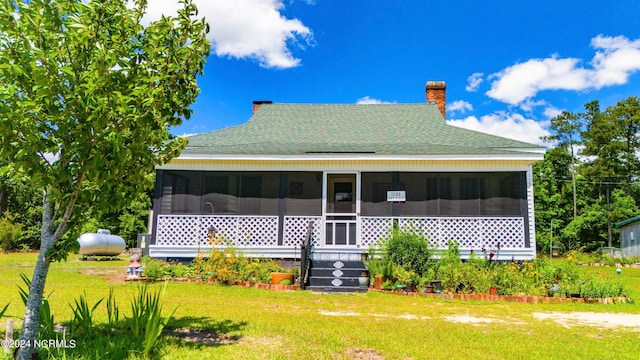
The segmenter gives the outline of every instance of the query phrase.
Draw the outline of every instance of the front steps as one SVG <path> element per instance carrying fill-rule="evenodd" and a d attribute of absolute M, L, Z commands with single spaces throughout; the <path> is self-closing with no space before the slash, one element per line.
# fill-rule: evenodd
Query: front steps
<path fill-rule="evenodd" d="M 320 292 L 368 292 L 368 286 L 361 286 L 359 278 L 364 276 L 368 279 L 369 273 L 362 260 L 312 260 L 309 273 L 309 283 L 306 287 L 308 290 Z"/>

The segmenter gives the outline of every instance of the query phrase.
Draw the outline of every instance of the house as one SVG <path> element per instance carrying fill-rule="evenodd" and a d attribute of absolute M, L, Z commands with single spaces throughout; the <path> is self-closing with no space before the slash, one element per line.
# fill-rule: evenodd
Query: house
<path fill-rule="evenodd" d="M 615 224 L 616 227 L 620 229 L 621 245 L 621 249 L 622 253 L 625 257 L 629 257 L 640 256 L 640 216 L 637 216 Z"/>
<path fill-rule="evenodd" d="M 281 104 L 264 101 L 254 101 L 252 116 L 246 124 L 189 137 L 187 146 L 178 157 L 156 169 L 157 173 L 149 254 L 154 257 L 192 257 L 215 246 L 234 246 L 246 255 L 279 258 L 299 258 L 301 244 L 310 223 L 315 256 L 333 260 L 361 258 L 391 227 L 412 225 L 426 233 L 434 246 L 445 249 L 449 240 L 458 240 L 462 256 L 467 257 L 472 251 L 482 257 L 482 249 L 496 253 L 499 260 L 530 260 L 536 256 L 532 164 L 543 159 L 544 147 L 451 126 L 445 123 L 446 87 L 445 82 L 426 82 L 426 102 L 417 104 Z"/>

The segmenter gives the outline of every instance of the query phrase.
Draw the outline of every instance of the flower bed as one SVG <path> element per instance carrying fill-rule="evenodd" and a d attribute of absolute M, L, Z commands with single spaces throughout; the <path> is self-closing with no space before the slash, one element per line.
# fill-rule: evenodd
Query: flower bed
<path fill-rule="evenodd" d="M 513 295 L 496 295 L 480 294 L 440 293 L 442 294 L 401 291 L 394 291 L 370 289 L 368 290 L 378 292 L 389 294 L 408 296 L 426 297 L 450 300 L 479 301 L 484 301 L 495 302 L 499 301 L 537 304 L 540 303 L 599 303 L 604 304 L 627 303 L 632 301 L 629 297 L 617 297 L 595 298 L 587 299 L 583 298 L 551 297 L 543 296 Z"/>
<path fill-rule="evenodd" d="M 242 286 L 242 287 L 263 289 L 267 290 L 276 291 L 294 291 L 299 290 L 300 287 L 299 284 L 283 285 L 285 284 L 275 284 L 257 283 L 246 281 L 247 282 L 240 281 L 228 285 Z M 159 282 L 159 281 L 182 282 L 207 283 L 214 283 L 219 284 L 220 282 L 216 280 L 212 279 L 204 280 L 200 278 L 151 278 L 143 276 L 137 278 L 127 277 L 123 278 L 126 281 Z"/>
<path fill-rule="evenodd" d="M 298 276 L 299 269 L 286 269 L 273 259 L 265 259 L 247 258 L 236 253 L 233 249 L 228 248 L 224 250 L 213 249 L 209 254 L 202 254 L 193 260 L 192 264 L 188 265 L 175 262 L 169 263 L 160 260 L 147 257 L 142 259 L 143 277 L 129 276 L 125 277 L 125 281 L 164 281 L 218 283 L 228 285 L 240 285 L 248 287 L 253 287 L 278 291 L 295 290 L 299 288 L 295 281 Z M 294 284 L 271 284 L 271 276 L 273 272 L 291 273 L 294 277 Z"/>
<path fill-rule="evenodd" d="M 566 261 L 551 262 L 544 258 L 540 258 L 530 261 L 496 262 L 501 247 L 498 245 L 489 249 L 483 249 L 483 255 L 478 256 L 473 254 L 466 260 L 461 259 L 457 242 L 451 240 L 448 247 L 436 259 L 429 247 L 429 239 L 414 228 L 396 229 L 388 234 L 379 244 L 380 251 L 373 253 L 367 262 L 371 277 L 380 276 L 387 278 L 381 286 L 386 290 L 395 290 L 399 288 L 416 289 L 420 292 L 436 280 L 442 286 L 442 292 L 465 294 L 486 294 L 493 290 L 499 295 L 510 296 L 525 294 L 526 296 L 567 298 L 576 297 L 587 299 L 598 298 L 627 298 L 629 292 L 614 274 L 592 274 L 579 271 L 574 258 L 567 257 Z"/>

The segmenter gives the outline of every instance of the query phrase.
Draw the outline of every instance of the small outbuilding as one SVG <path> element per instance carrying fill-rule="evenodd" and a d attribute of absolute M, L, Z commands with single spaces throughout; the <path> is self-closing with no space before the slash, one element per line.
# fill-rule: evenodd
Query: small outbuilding
<path fill-rule="evenodd" d="M 616 228 L 620 228 L 621 244 L 621 248 L 622 254 L 626 257 L 640 256 L 640 216 L 637 216 L 615 224 Z"/>

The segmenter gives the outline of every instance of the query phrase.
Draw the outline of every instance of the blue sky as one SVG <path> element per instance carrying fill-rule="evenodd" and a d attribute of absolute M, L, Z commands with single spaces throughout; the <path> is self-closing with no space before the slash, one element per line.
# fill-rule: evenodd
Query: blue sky
<path fill-rule="evenodd" d="M 450 124 L 539 144 L 538 136 L 548 134 L 548 120 L 560 111 L 581 112 L 584 104 L 592 100 L 599 100 L 604 108 L 632 95 L 640 97 L 640 0 L 595 1 L 553 1 L 543 0 L 499 1 L 299 0 L 195 0 L 211 27 L 212 51 L 205 69 L 205 75 L 199 78 L 201 93 L 193 106 L 194 114 L 190 120 L 171 131 L 175 134 L 193 134 L 241 124 L 249 120 L 253 100 L 270 100 L 280 103 L 360 103 L 364 102 L 417 103 L 425 101 L 425 82 L 431 80 L 445 81 L 447 85 L 447 120 Z M 149 0 L 149 18 L 170 13 L 176 0 Z"/>

